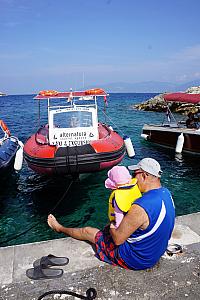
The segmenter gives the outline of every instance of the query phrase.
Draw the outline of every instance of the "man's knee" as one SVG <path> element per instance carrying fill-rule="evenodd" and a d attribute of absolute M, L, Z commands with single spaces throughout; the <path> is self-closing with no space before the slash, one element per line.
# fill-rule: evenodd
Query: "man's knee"
<path fill-rule="evenodd" d="M 92 231 L 92 227 L 87 226 L 82 228 L 82 233 L 87 236 L 87 235 L 91 235 Z"/>
<path fill-rule="evenodd" d="M 96 228 L 91 227 L 87 226 L 88 227 L 83 227 L 82 230 L 82 234 L 85 238 L 85 239 L 90 241 L 94 243 L 95 242 L 95 238 L 96 234 L 99 230 Z"/>

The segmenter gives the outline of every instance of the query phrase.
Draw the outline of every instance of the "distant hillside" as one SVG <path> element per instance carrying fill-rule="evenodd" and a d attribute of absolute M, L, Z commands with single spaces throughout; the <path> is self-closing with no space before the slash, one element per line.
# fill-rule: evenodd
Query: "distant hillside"
<path fill-rule="evenodd" d="M 178 85 L 178 88 L 180 89 L 176 90 L 174 91 L 184 91 L 189 88 L 195 86 L 193 87 L 198 86 L 200 86 L 200 79 L 198 80 L 191 81 L 180 85 Z"/>
<path fill-rule="evenodd" d="M 100 85 L 100 87 L 104 89 L 108 92 L 119 93 L 132 93 L 130 92 L 137 93 L 159 93 L 170 92 L 183 91 L 192 86 L 199 86 L 200 84 L 200 79 L 194 81 L 183 83 L 185 84 L 178 84 L 166 82 L 149 81 L 145 82 L 131 83 L 120 82 L 105 84 L 107 85 Z M 96 86 L 90 86 L 86 88 L 94 88 L 98 86 Z"/>
<path fill-rule="evenodd" d="M 176 87 L 176 85 L 170 83 L 164 82 L 160 82 L 148 81 L 148 82 L 128 83 L 119 82 L 117 83 L 111 83 L 106 85 L 105 84 L 103 88 L 107 91 L 121 93 L 125 92 L 146 93 L 151 92 L 156 93 L 162 91 L 170 91 L 175 89 Z"/>

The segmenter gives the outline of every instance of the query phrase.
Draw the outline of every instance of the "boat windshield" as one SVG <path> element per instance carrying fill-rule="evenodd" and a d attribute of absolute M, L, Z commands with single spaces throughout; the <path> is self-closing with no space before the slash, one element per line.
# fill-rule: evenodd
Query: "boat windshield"
<path fill-rule="evenodd" d="M 54 117 L 53 121 L 54 127 L 66 128 L 85 127 L 89 127 L 93 126 L 92 115 L 92 113 L 88 111 L 66 111 L 68 112 L 63 112 L 55 114 Z"/>

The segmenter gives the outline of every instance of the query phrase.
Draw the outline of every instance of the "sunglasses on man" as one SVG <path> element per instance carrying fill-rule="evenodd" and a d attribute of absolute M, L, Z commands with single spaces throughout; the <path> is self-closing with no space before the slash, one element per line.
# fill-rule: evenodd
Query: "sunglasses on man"
<path fill-rule="evenodd" d="M 146 172 L 137 170 L 135 171 L 133 171 L 133 176 L 135 176 L 139 174 L 145 173 L 146 175 Z"/>

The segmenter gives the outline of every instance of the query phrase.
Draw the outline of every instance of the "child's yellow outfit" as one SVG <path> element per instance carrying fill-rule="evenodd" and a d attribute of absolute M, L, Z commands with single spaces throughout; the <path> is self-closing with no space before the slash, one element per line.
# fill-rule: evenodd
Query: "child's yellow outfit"
<path fill-rule="evenodd" d="M 141 193 L 138 187 L 136 178 L 132 178 L 128 184 L 123 185 L 112 191 L 112 192 L 109 198 L 109 203 L 108 216 L 110 221 L 116 223 L 116 227 L 120 226 L 119 225 L 116 219 L 116 213 L 120 213 L 120 210 L 122 215 L 126 214 L 131 207 L 132 203 L 137 199 L 141 197 Z"/>

